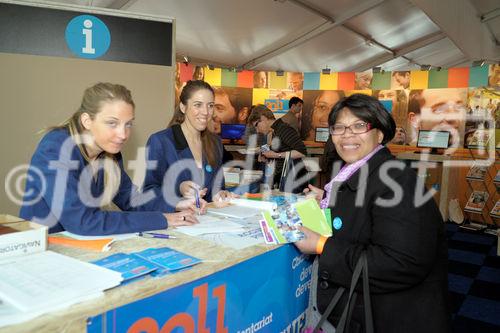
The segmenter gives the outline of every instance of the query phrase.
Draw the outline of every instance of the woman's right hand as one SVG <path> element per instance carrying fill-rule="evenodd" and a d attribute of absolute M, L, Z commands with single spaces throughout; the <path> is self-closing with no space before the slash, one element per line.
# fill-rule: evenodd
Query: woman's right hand
<path fill-rule="evenodd" d="M 324 190 L 309 184 L 308 187 L 303 190 L 303 193 L 308 197 L 313 197 L 317 200 L 318 204 L 323 198 L 324 192 Z"/>
<path fill-rule="evenodd" d="M 193 225 L 199 223 L 195 216 L 193 212 L 189 210 L 185 210 L 187 211 L 183 211 L 174 213 L 164 213 L 163 215 L 167 220 L 169 228 L 170 226 L 174 227 L 179 226 L 188 226 Z"/>

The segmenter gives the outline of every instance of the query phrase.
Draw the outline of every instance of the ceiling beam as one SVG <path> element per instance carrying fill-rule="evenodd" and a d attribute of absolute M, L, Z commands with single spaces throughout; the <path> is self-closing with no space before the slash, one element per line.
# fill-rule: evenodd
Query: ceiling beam
<path fill-rule="evenodd" d="M 410 42 L 398 49 L 396 49 L 394 54 L 384 54 L 373 59 L 370 59 L 362 63 L 358 64 L 354 67 L 347 70 L 348 71 L 354 71 L 361 72 L 380 65 L 396 58 L 401 57 L 409 53 L 419 49 L 436 42 L 447 37 L 442 31 L 438 31 L 418 39 Z M 405 57 L 406 60 L 415 63 L 409 58 Z"/>
<path fill-rule="evenodd" d="M 329 15 L 325 14 L 318 8 L 304 1 L 296 0 L 287 0 L 320 16 L 327 21 L 318 25 L 309 31 L 293 38 L 286 42 L 274 47 L 270 47 L 271 50 L 266 52 L 259 56 L 241 65 L 240 67 L 246 69 L 253 69 L 266 61 L 282 54 L 289 50 L 302 44 L 336 27 L 341 25 L 348 20 L 361 14 L 381 4 L 385 0 L 373 0 L 364 2 L 353 7 L 335 19 Z"/>
<path fill-rule="evenodd" d="M 114 0 L 107 8 L 122 10 L 127 8 L 137 1 L 138 0 Z"/>
<path fill-rule="evenodd" d="M 486 22 L 491 20 L 499 16 L 500 16 L 500 8 L 497 8 L 489 12 L 482 15 L 481 16 L 481 22 L 485 23 Z"/>
<path fill-rule="evenodd" d="M 494 36 L 488 30 L 486 26 L 482 24 L 476 9 L 469 0 L 410 0 L 413 4 L 419 8 L 440 28 L 465 56 L 469 61 L 483 59 L 492 60 L 496 60 L 500 59 L 500 47 Z"/>

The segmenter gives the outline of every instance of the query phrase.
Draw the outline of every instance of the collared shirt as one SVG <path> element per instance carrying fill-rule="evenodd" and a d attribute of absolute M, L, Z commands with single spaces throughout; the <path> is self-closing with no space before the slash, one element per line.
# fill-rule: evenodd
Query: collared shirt
<path fill-rule="evenodd" d="M 199 185 L 208 189 L 205 199 L 211 202 L 213 194 L 217 193 L 220 189 L 224 189 L 224 180 L 222 166 L 222 144 L 220 138 L 216 137 L 216 146 L 209 149 L 215 149 L 218 157 L 218 163 L 215 165 L 209 165 L 205 155 L 203 153 L 202 164 L 202 168 L 198 168 L 180 125 L 174 125 L 166 129 L 153 134 L 148 138 L 146 157 L 146 161 L 150 165 L 146 171 L 144 186 L 144 191 L 151 189 L 161 189 L 166 201 L 175 203 L 181 200 L 180 185 L 183 181 L 191 180 Z M 156 167 L 152 168 L 155 163 Z"/>
<path fill-rule="evenodd" d="M 121 174 L 118 189 L 112 200 L 122 211 L 108 211 L 101 209 L 94 199 L 99 197 L 104 191 L 105 184 L 104 173 L 102 169 L 93 177 L 86 172 L 87 163 L 68 131 L 64 129 L 59 129 L 48 132 L 42 139 L 33 155 L 29 172 L 33 172 L 28 179 L 20 213 L 20 217 L 49 226 L 50 233 L 66 230 L 73 233 L 83 235 L 103 235 L 138 232 L 152 230 L 163 229 L 167 227 L 167 221 L 161 212 L 172 212 L 174 208 L 166 204 L 158 194 L 148 200 L 140 194 L 124 170 L 121 155 L 116 153 L 116 160 Z"/>
<path fill-rule="evenodd" d="M 307 156 L 307 151 L 305 145 L 299 136 L 297 131 L 296 131 L 291 127 L 280 119 L 277 119 L 271 127 L 274 131 L 273 136 L 273 143 L 271 149 L 276 152 L 285 152 L 293 150 L 299 151 L 299 152 Z M 284 161 L 284 159 L 276 159 L 276 163 L 274 175 L 275 175 L 274 183 L 279 183 L 279 178 L 282 172 Z"/>

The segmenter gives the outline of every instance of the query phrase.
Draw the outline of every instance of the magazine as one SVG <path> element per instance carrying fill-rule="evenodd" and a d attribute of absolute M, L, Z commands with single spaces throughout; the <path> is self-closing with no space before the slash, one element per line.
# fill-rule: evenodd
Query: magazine
<path fill-rule="evenodd" d="M 498 200 L 493 208 L 490 213 L 490 215 L 496 217 L 500 217 L 500 200 Z"/>
<path fill-rule="evenodd" d="M 498 170 L 494 179 L 494 182 L 496 182 L 500 183 L 500 170 Z"/>
<path fill-rule="evenodd" d="M 466 136 L 465 140 L 465 144 L 467 148 L 486 148 L 488 144 L 490 137 L 491 133 L 489 130 L 485 129 L 477 129 L 473 132 L 471 132 Z"/>
<path fill-rule="evenodd" d="M 469 171 L 466 177 L 467 179 L 480 180 L 484 180 L 484 178 L 487 172 L 488 168 L 487 166 L 477 165 L 473 165 L 469 170 Z"/>
<path fill-rule="evenodd" d="M 137 278 L 149 274 L 153 276 L 158 277 L 185 269 L 201 262 L 201 260 L 170 248 L 166 247 L 160 248 L 149 248 L 140 252 L 136 252 L 128 254 L 122 253 L 118 253 L 93 262 L 95 264 L 121 273 L 125 283 L 131 280 L 137 280 Z"/>
<path fill-rule="evenodd" d="M 264 219 L 259 222 L 266 244 L 278 244 L 295 242 L 304 238 L 304 234 L 297 227 L 304 226 L 314 231 L 326 236 L 332 236 L 331 218 L 326 218 L 330 215 L 329 211 L 322 211 L 314 198 L 309 199 L 294 203 L 286 202 L 282 205 L 278 205 L 278 209 L 271 213 L 267 211 L 262 213 Z"/>
<path fill-rule="evenodd" d="M 480 212 L 482 211 L 489 196 L 488 192 L 482 191 L 473 191 L 464 209 L 467 211 Z"/>

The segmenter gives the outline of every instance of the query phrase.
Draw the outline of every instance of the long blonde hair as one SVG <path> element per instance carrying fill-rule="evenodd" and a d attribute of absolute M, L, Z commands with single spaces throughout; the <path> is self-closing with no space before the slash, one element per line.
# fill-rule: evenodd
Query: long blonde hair
<path fill-rule="evenodd" d="M 84 142 L 83 137 L 86 131 L 81 121 L 81 115 L 87 113 L 93 121 L 96 116 L 101 110 L 103 103 L 115 101 L 122 101 L 130 105 L 135 109 L 135 104 L 132 98 L 131 93 L 125 86 L 117 84 L 100 82 L 86 89 L 84 92 L 81 104 L 77 111 L 69 118 L 60 125 L 49 128 L 49 130 L 58 129 L 67 129 L 78 147 L 85 160 L 89 163 L 93 163 L 89 155 Z M 114 197 L 119 187 L 121 180 L 121 174 L 115 155 L 103 152 L 96 161 L 98 163 L 103 163 L 104 175 L 104 191 L 101 206 L 108 205 Z"/>
<path fill-rule="evenodd" d="M 218 150 L 214 148 L 217 143 L 217 137 L 206 128 L 205 130 L 201 132 L 202 152 L 206 157 L 209 165 L 213 166 L 220 165 L 222 158 Z M 190 80 L 183 89 L 180 96 L 180 103 L 187 106 L 189 99 L 198 91 L 203 89 L 208 90 L 214 95 L 214 89 L 207 83 L 200 80 Z M 172 125 L 181 124 L 185 121 L 185 114 L 180 109 L 179 105 L 175 110 L 172 118 L 167 127 L 171 127 Z"/>

